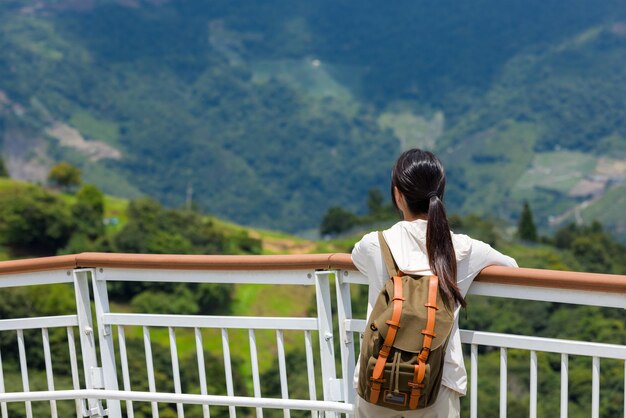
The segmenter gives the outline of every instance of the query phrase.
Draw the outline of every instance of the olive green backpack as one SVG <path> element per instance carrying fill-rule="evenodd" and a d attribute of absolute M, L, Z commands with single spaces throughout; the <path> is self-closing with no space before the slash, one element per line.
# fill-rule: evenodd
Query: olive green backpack
<path fill-rule="evenodd" d="M 432 405 L 436 400 L 441 382 L 446 348 L 454 321 L 454 310 L 444 304 L 439 293 L 437 276 L 410 276 L 398 270 L 389 248 L 381 232 L 378 235 L 381 249 L 390 278 L 379 295 L 369 319 L 364 335 L 361 348 L 358 393 L 361 397 L 370 403 L 396 410 L 420 409 Z"/>

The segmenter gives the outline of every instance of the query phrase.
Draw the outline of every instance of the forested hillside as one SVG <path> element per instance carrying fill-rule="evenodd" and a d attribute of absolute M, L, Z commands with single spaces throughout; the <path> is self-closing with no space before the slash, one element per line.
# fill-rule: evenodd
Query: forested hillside
<path fill-rule="evenodd" d="M 522 200 L 530 200 L 541 228 L 557 228 L 571 221 L 601 220 L 617 236 L 625 240 L 626 226 L 621 215 L 626 208 L 626 122 L 622 102 L 626 94 L 626 10 L 620 1 L 522 1 L 436 2 L 403 0 L 384 5 L 371 1 L 337 3 L 329 0 L 292 2 L 100 0 L 55 2 L 6 0 L 0 4 L 0 129 L 3 154 L 13 177 L 41 181 L 51 164 L 64 159 L 82 167 L 86 179 L 111 194 L 132 197 L 147 193 L 169 207 L 180 206 L 190 192 L 201 209 L 244 224 L 301 232 L 314 229 L 330 205 L 364 213 L 363 198 L 371 187 L 386 190 L 390 164 L 402 149 L 418 145 L 437 151 L 447 163 L 451 185 L 448 200 L 453 212 L 489 214 L 509 221 L 516 220 Z"/>

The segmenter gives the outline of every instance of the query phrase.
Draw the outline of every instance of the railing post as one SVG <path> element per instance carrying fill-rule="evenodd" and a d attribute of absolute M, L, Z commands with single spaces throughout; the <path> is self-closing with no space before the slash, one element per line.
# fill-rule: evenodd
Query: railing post
<path fill-rule="evenodd" d="M 90 270 L 81 269 L 72 271 L 73 277 L 75 293 L 78 324 L 83 366 L 86 389 L 94 389 L 93 373 L 98 371 L 98 367 L 95 342 L 93 332 L 93 324 L 92 320 L 89 287 L 89 278 Z M 87 416 L 100 418 L 105 414 L 100 401 L 96 399 L 87 399 L 88 404 L 87 409 L 83 411 L 83 415 Z"/>
<path fill-rule="evenodd" d="M 321 361 L 322 379 L 323 386 L 324 400 L 339 400 L 341 397 L 341 390 L 336 394 L 334 390 L 337 383 L 335 363 L 332 315 L 329 281 L 330 274 L 338 275 L 336 271 L 315 271 L 315 277 L 316 297 Z M 326 417 L 334 417 L 338 414 L 326 412 Z"/>
<path fill-rule="evenodd" d="M 470 418 L 478 418 L 478 395 L 477 391 L 478 383 L 478 346 L 475 344 L 471 344 L 470 359 L 471 366 L 470 373 L 471 371 L 470 386 Z"/>
<path fill-rule="evenodd" d="M 508 361 L 507 356 L 507 348 L 501 346 L 500 351 L 500 405 L 499 414 L 500 418 L 507 418 L 507 373 L 508 375 L 507 365 Z"/>
<path fill-rule="evenodd" d="M 113 336 L 111 326 L 103 324 L 103 315 L 110 312 L 107 287 L 106 282 L 103 277 L 103 268 L 92 270 L 92 281 L 94 297 L 96 317 L 98 329 L 99 340 L 104 388 L 108 390 L 118 390 L 117 372 L 115 360 L 115 352 Z M 107 399 L 107 416 L 115 418 L 121 418 L 121 405 L 119 400 L 115 400 Z"/>
<path fill-rule="evenodd" d="M 346 319 L 352 319 L 350 284 L 343 281 L 344 277 L 348 275 L 349 271 L 338 271 L 336 277 L 336 288 L 337 310 L 339 325 L 339 331 L 341 340 L 340 344 L 344 398 L 347 403 L 355 404 L 355 391 L 353 386 L 353 380 L 355 365 L 355 353 L 353 333 L 346 331 Z"/>
<path fill-rule="evenodd" d="M 535 350 L 531 350 L 530 353 L 530 399 L 529 414 L 530 418 L 537 418 L 537 383 L 538 379 L 537 375 L 538 371 L 538 366 L 537 353 Z"/>

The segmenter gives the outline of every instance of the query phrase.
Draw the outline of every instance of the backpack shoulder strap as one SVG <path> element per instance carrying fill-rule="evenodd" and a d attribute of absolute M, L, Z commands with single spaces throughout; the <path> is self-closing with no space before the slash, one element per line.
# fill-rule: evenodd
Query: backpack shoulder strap
<path fill-rule="evenodd" d="M 378 231 L 378 237 L 381 250 L 383 257 L 388 273 L 390 277 L 398 276 L 400 272 L 396 264 L 389 247 L 384 238 L 382 231 Z"/>
<path fill-rule="evenodd" d="M 438 282 L 438 277 L 434 275 L 429 277 L 429 287 L 427 304 L 423 305 L 427 308 L 427 321 L 426 328 L 420 332 L 424 335 L 423 346 L 418 356 L 418 364 L 415 365 L 413 381 L 408 383 L 411 390 L 409 405 L 410 409 L 416 409 L 418 405 L 424 386 L 424 380 L 426 369 L 426 364 L 430 353 L 432 341 L 436 336 L 434 331 L 436 318 L 436 312 L 439 308 L 437 306 Z"/>

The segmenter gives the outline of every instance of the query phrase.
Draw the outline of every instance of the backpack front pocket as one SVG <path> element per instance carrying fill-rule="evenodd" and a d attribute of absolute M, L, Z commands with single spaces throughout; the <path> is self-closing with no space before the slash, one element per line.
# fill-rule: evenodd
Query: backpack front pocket
<path fill-rule="evenodd" d="M 394 350 L 385 363 L 384 370 L 382 375 L 383 381 L 381 388 L 381 393 L 376 404 L 390 408 L 400 410 L 407 410 L 411 392 L 411 385 L 413 384 L 417 360 L 416 356 L 412 355 L 408 358 L 407 353 L 404 353 L 404 359 L 401 352 Z M 366 370 L 366 375 L 371 378 L 377 359 L 373 356 L 368 359 Z M 430 380 L 430 365 L 425 363 L 425 375 L 422 383 L 426 388 Z M 365 391 L 365 399 L 369 401 L 371 390 L 371 382 L 368 382 Z M 418 404 L 425 405 L 424 392 Z"/>

